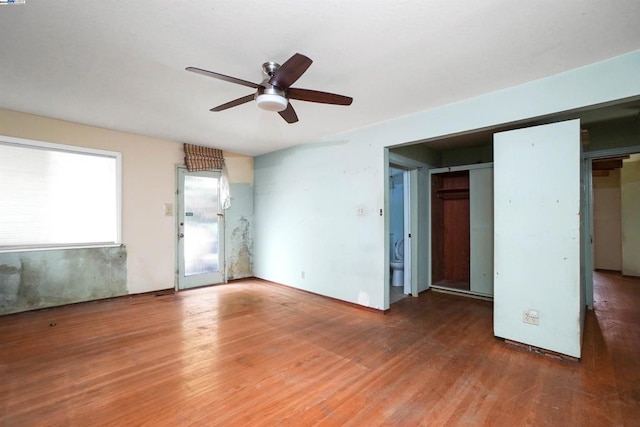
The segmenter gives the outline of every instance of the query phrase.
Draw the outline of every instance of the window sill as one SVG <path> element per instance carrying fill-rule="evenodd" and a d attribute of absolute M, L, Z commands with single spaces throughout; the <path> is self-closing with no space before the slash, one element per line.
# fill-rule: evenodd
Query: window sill
<path fill-rule="evenodd" d="M 39 251 L 67 250 L 74 249 L 83 249 L 100 248 L 119 247 L 125 245 L 121 243 L 111 243 L 107 244 L 95 243 L 97 244 L 77 245 L 71 245 L 49 246 L 17 247 L 0 247 L 0 253 L 32 252 Z"/>

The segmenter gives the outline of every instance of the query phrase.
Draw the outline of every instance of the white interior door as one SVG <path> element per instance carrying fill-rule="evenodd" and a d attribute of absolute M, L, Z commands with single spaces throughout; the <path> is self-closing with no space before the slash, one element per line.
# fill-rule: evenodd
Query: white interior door
<path fill-rule="evenodd" d="M 579 119 L 558 123 L 498 133 L 494 135 L 494 331 L 497 336 L 575 357 L 580 357 L 582 316 L 581 301 L 580 265 L 581 152 Z"/>
<path fill-rule="evenodd" d="M 221 175 L 219 171 L 209 171 L 189 172 L 184 168 L 178 168 L 178 223 L 177 227 L 178 235 L 178 289 L 184 289 L 220 283 L 224 281 L 224 237 L 223 218 L 219 194 L 220 179 Z"/>

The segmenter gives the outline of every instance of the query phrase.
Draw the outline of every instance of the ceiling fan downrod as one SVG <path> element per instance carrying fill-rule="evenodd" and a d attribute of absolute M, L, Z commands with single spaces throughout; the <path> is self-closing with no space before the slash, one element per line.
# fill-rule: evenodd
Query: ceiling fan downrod
<path fill-rule="evenodd" d="M 281 67 L 278 63 L 272 61 L 268 61 L 268 62 L 263 63 L 262 68 L 264 74 L 269 77 L 269 78 L 273 76 L 277 70 Z"/>

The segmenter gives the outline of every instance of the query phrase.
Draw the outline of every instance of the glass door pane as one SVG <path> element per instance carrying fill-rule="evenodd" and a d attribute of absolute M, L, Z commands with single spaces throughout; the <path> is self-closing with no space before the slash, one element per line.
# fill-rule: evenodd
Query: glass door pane
<path fill-rule="evenodd" d="M 220 173 L 215 171 L 189 172 L 181 168 L 179 174 L 178 233 L 179 238 L 178 243 L 179 272 L 178 287 L 182 289 L 219 283 L 224 281 L 223 228 L 223 218 L 219 200 L 219 193 Z"/>
<path fill-rule="evenodd" d="M 186 175 L 184 186 L 185 207 L 184 228 L 184 236 L 185 276 L 197 274 L 218 272 L 218 179 L 213 177 L 195 176 Z"/>

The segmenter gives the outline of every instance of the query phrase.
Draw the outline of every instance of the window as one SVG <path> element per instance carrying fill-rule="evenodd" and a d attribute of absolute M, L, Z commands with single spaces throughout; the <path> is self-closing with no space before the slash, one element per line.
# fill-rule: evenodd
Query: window
<path fill-rule="evenodd" d="M 120 153 L 0 136 L 0 248 L 5 250 L 18 248 L 74 246 L 116 244 L 120 242 Z"/>

